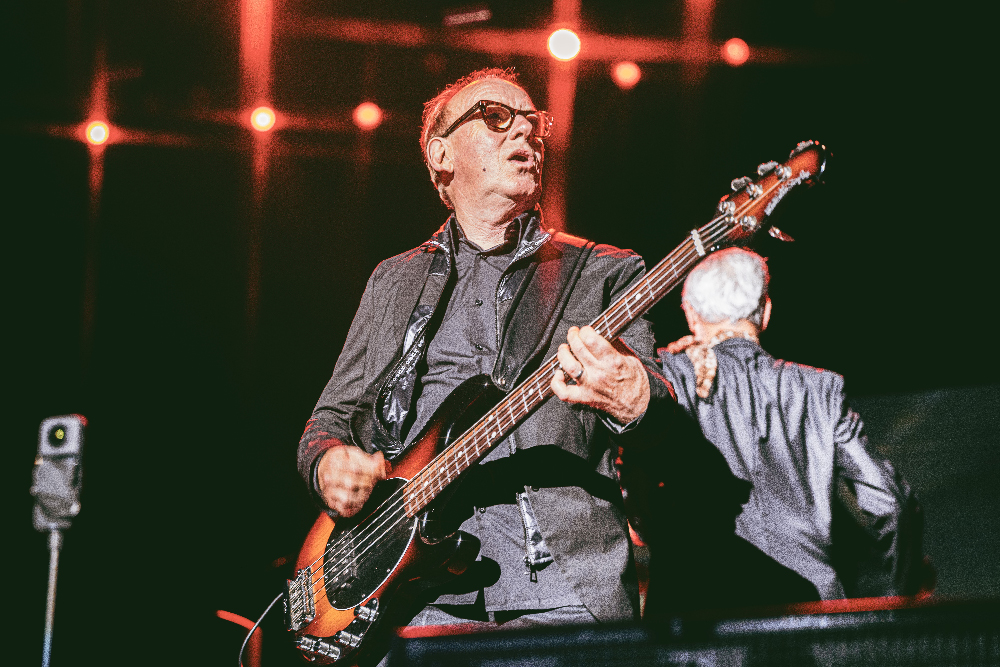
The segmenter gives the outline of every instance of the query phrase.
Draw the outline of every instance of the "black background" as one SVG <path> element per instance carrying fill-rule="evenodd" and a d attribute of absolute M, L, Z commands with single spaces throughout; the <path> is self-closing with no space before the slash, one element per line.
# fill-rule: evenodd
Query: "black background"
<path fill-rule="evenodd" d="M 217 664 L 234 658 L 241 631 L 213 617 L 217 608 L 256 618 L 289 572 L 274 561 L 293 556 L 314 515 L 293 466 L 296 440 L 336 359 L 368 275 L 378 261 L 423 242 L 446 217 L 420 160 L 417 138 L 421 104 L 447 83 L 479 66 L 515 66 L 537 105 L 544 107 L 547 63 L 539 59 L 357 45 L 275 36 L 274 104 L 287 112 L 345 118 L 357 103 L 372 98 L 390 113 L 372 137 L 352 131 L 282 131 L 272 139 L 270 181 L 258 208 L 252 195 L 252 138 L 245 128 L 200 120 L 208 110 L 239 110 L 238 18 L 236 2 L 22 2 L 6 24 L 8 100 L 3 106 L 5 341 L 4 569 L 15 631 L 7 649 L 33 663 L 40 652 L 47 560 L 44 536 L 31 532 L 30 473 L 41 419 L 74 411 L 88 416 L 83 511 L 67 534 L 60 572 L 54 662 Z M 652 265 L 706 220 L 731 179 L 770 159 L 782 160 L 798 141 L 817 138 L 834 151 L 827 184 L 783 202 L 777 222 L 797 243 L 761 238 L 754 247 L 770 259 L 774 316 L 763 342 L 774 355 L 838 371 L 877 423 L 872 435 L 913 481 L 938 479 L 931 495 L 952 514 L 927 512 L 942 566 L 940 591 L 960 598 L 997 594 L 996 381 L 993 127 L 983 98 L 991 85 L 979 29 L 988 17 L 941 3 L 845 0 L 737 2 L 718 2 L 711 37 L 800 50 L 808 56 L 788 65 L 709 66 L 700 82 L 689 81 L 678 64 L 647 65 L 634 91 L 617 90 L 601 63 L 580 62 L 573 136 L 566 156 L 568 232 L 636 250 Z M 94 225 L 96 279 L 92 339 L 84 338 L 84 283 L 88 230 L 88 148 L 50 130 L 82 122 L 98 43 L 111 70 L 126 73 L 110 83 L 111 123 L 184 139 L 180 144 L 117 143 L 104 150 L 104 181 Z M 610 33 L 679 38 L 683 2 L 583 2 L 584 28 Z M 340 2 L 289 2 L 278 10 L 393 20 L 439 25 L 446 3 L 383 3 L 376 8 Z M 550 21 L 548 4 L 516 1 L 491 6 L 495 27 L 542 28 Z M 662 345 L 686 333 L 675 293 L 651 313 Z M 260 219 L 260 279 L 255 320 L 247 317 L 247 280 L 254 219 Z M 913 423 L 933 414 L 940 437 L 915 450 Z M 934 477 L 927 461 L 955 461 L 973 451 L 954 476 Z M 277 623 L 264 641 L 277 644 Z"/>

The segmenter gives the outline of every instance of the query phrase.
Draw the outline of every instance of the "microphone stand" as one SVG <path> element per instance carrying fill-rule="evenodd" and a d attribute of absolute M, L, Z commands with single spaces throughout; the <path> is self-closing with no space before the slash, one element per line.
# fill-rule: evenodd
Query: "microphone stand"
<path fill-rule="evenodd" d="M 49 667 L 50 663 L 54 617 L 59 555 L 62 544 L 62 532 L 57 528 L 52 528 L 49 532 L 48 542 L 50 555 L 44 635 L 43 644 L 42 667 Z"/>

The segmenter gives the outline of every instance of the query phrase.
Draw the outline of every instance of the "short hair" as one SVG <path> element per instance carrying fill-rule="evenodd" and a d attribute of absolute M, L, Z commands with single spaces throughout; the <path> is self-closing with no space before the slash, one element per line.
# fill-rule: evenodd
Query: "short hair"
<path fill-rule="evenodd" d="M 426 150 L 428 144 L 431 139 L 441 134 L 446 128 L 447 116 L 445 112 L 450 101 L 460 90 L 473 83 L 490 79 L 498 79 L 518 86 L 517 75 L 512 68 L 505 69 L 494 67 L 477 70 L 448 85 L 433 98 L 424 104 L 420 142 L 423 159 L 430 173 L 431 179 L 442 200 L 450 209 L 454 207 L 445 195 L 439 172 L 433 169 L 429 162 Z"/>
<path fill-rule="evenodd" d="M 754 252 L 739 248 L 729 248 L 709 255 L 690 273 L 685 282 L 682 299 L 707 323 L 713 324 L 728 321 L 734 323 L 745 319 L 757 327 L 761 326 L 768 293 L 769 275 L 765 259 Z"/>

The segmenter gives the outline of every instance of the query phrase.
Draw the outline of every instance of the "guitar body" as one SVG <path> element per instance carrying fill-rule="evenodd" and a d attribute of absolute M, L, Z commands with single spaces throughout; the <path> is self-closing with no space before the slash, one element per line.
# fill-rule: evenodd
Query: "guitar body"
<path fill-rule="evenodd" d="M 449 525 L 437 525 L 435 508 L 447 503 L 448 493 L 439 494 L 432 507 L 415 517 L 407 516 L 400 494 L 401 487 L 434 460 L 454 439 L 492 407 L 503 394 L 486 375 L 467 379 L 448 397 L 413 443 L 393 463 L 393 477 L 377 484 L 368 501 L 354 517 L 334 519 L 322 512 L 307 536 L 296 562 L 297 577 L 289 582 L 286 597 L 286 623 L 296 634 L 296 644 L 308 660 L 321 664 L 375 664 L 384 656 L 392 626 L 410 620 L 401 615 L 415 602 L 422 588 L 465 571 L 478 555 L 479 541 Z"/>

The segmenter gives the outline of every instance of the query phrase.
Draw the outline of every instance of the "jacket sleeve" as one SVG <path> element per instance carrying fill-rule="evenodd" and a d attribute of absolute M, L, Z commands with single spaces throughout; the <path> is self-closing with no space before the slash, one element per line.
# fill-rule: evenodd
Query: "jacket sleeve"
<path fill-rule="evenodd" d="M 644 414 L 624 430 L 607 417 L 602 416 L 602 420 L 611 429 L 616 445 L 634 450 L 646 447 L 657 441 L 677 417 L 676 398 L 671 384 L 666 380 L 656 359 L 655 342 L 651 323 L 644 317 L 639 317 L 619 338 L 643 363 L 650 386 L 650 401 Z M 646 274 L 643 260 L 638 255 L 631 255 L 630 260 L 622 264 L 619 270 L 608 281 L 607 298 L 604 304 L 605 308 L 623 295 Z"/>
<path fill-rule="evenodd" d="M 373 305 L 373 294 L 378 268 L 370 277 L 357 312 L 351 325 L 342 351 L 337 361 L 332 375 L 320 396 L 299 442 L 297 454 L 298 469 L 315 501 L 320 503 L 316 481 L 316 469 L 319 460 L 324 453 L 333 447 L 343 445 L 354 445 L 350 429 L 350 420 L 353 413 L 362 408 L 365 392 L 365 364 L 369 338 L 372 333 Z"/>
<path fill-rule="evenodd" d="M 836 380 L 830 392 L 831 418 L 835 419 L 834 436 L 834 469 L 831 538 L 831 562 L 849 597 L 858 597 L 914 594 L 919 587 L 922 562 L 922 511 L 910 486 L 888 460 L 876 454 L 869 445 L 862 420 L 847 404 L 841 376 L 835 376 Z"/>

